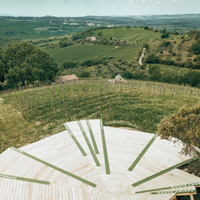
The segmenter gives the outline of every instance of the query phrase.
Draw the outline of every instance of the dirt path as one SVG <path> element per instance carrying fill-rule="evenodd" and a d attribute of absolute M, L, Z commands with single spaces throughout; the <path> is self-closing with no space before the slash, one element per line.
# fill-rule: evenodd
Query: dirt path
<path fill-rule="evenodd" d="M 144 55 L 144 53 L 146 49 L 147 48 L 143 48 L 143 51 L 139 60 L 139 64 L 142 65 L 142 59 Z"/>

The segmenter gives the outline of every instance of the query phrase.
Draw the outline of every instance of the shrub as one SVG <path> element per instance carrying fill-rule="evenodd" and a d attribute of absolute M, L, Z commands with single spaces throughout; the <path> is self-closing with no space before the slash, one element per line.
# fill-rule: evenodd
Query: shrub
<path fill-rule="evenodd" d="M 87 71 L 82 71 L 79 75 L 79 77 L 84 78 L 86 78 L 90 76 L 90 73 Z"/>
<path fill-rule="evenodd" d="M 198 56 L 194 59 L 194 62 L 199 62 L 200 60 L 200 55 Z"/>
<path fill-rule="evenodd" d="M 181 56 L 177 56 L 176 59 L 176 61 L 181 61 Z"/>
<path fill-rule="evenodd" d="M 188 53 L 187 56 L 188 57 L 192 57 L 194 55 L 192 53 Z"/>
<path fill-rule="evenodd" d="M 169 47 L 171 43 L 172 42 L 167 41 L 165 42 L 164 42 L 161 44 L 165 47 Z"/>
<path fill-rule="evenodd" d="M 123 74 L 123 78 L 124 77 L 128 79 L 133 79 L 134 77 L 132 72 L 124 72 Z"/>
<path fill-rule="evenodd" d="M 172 56 L 176 56 L 176 53 L 174 52 L 172 52 Z"/>

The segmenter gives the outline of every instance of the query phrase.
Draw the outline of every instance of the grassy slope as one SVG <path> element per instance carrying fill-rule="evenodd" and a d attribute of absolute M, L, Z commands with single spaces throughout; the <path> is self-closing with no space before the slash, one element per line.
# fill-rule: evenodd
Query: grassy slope
<path fill-rule="evenodd" d="M 55 61 L 60 63 L 61 62 L 72 60 L 73 61 L 81 61 L 91 59 L 97 56 L 97 57 L 101 58 L 103 57 L 114 56 L 114 59 L 131 60 L 133 60 L 135 56 L 141 47 L 141 45 L 125 46 L 117 48 L 113 46 L 105 45 L 73 45 L 67 47 L 61 48 L 49 49 L 45 49 L 55 60 Z"/>
<path fill-rule="evenodd" d="M 4 104 L 3 100 L 0 97 L 0 142 L 1 148 L 4 148 L 10 146 L 19 146 L 24 145 L 34 140 L 35 138 L 35 134 L 34 134 L 37 130 L 34 126 L 34 122 L 33 124 L 24 119 L 24 118 L 21 111 L 17 109 L 15 109 L 12 105 L 8 104 Z"/>
<path fill-rule="evenodd" d="M 105 78 L 102 83 L 95 81 L 86 81 L 75 84 L 48 86 L 8 93 L 1 93 L 0 97 L 4 99 L 5 104 L 0 104 L 0 128 L 1 126 L 0 152 L 11 146 L 22 146 L 27 143 L 33 142 L 38 140 L 42 137 L 60 132 L 64 129 L 63 122 L 67 121 L 71 121 L 88 118 L 88 119 L 103 118 L 104 125 L 121 126 L 128 126 L 143 131 L 155 133 L 159 124 L 161 119 L 175 112 L 184 105 L 189 107 L 197 103 L 199 99 L 196 92 L 200 94 L 199 89 L 192 88 L 192 93 L 188 92 L 191 89 L 188 87 L 146 82 L 132 82 L 132 93 L 130 96 L 131 86 L 131 82 L 122 85 L 116 84 L 109 84 Z M 68 117 L 66 120 L 66 105 L 67 103 Z M 51 124 L 49 128 L 50 112 L 51 114 Z M 174 99 L 174 91 L 176 91 L 176 96 Z M 78 100 L 80 94 L 80 101 Z M 23 107 L 21 103 L 23 100 Z M 44 127 L 41 126 L 43 122 Z"/>
<path fill-rule="evenodd" d="M 102 38 L 107 38 L 114 37 L 118 39 L 122 39 L 135 42 L 136 41 L 148 42 L 152 40 L 159 39 L 161 39 L 161 33 L 157 33 L 152 31 L 146 30 L 142 28 L 117 28 L 113 29 L 106 29 L 98 30 L 94 31 L 94 35 L 97 36 L 99 32 L 102 32 Z M 171 35 L 170 37 L 172 37 Z"/>

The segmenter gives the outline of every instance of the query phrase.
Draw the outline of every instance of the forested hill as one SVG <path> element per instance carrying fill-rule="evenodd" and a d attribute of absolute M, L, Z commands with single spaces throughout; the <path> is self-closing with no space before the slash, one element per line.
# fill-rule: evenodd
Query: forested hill
<path fill-rule="evenodd" d="M 52 36 L 59 36 L 63 35 L 76 33 L 81 32 L 87 29 L 101 26 L 104 27 L 116 27 L 114 26 L 123 27 L 129 26 L 132 27 L 143 27 L 147 26 L 156 29 L 161 30 L 165 28 L 170 32 L 175 32 L 184 33 L 193 30 L 198 30 L 200 22 L 200 14 L 193 14 L 189 15 L 163 15 L 141 16 L 96 16 L 74 17 L 56 17 L 52 16 L 36 17 L 22 17 L 4 16 L 0 16 L 0 47 L 4 46 L 9 42 L 13 42 L 18 41 L 24 39 L 29 39 L 46 38 Z"/>
<path fill-rule="evenodd" d="M 85 26 L 76 26 L 64 25 L 63 23 L 64 19 L 60 20 L 59 18 L 55 17 L 51 18 L 47 17 L 38 18 L 26 17 L 20 17 L 16 18 L 12 17 L 0 17 L 0 47 L 4 47 L 7 43 L 11 42 L 15 42 L 24 39 L 30 39 L 45 38 L 53 36 L 58 36 L 62 35 L 75 33 L 86 30 L 88 28 Z"/>

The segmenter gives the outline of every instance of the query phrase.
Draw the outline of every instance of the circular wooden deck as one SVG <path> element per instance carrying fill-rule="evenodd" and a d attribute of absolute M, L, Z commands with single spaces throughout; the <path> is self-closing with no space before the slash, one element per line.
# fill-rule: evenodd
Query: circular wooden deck
<path fill-rule="evenodd" d="M 181 150 L 182 144 L 176 146 L 171 142 L 165 140 L 161 140 L 157 135 L 124 129 L 103 126 L 102 121 L 98 120 L 84 120 L 65 123 L 66 131 L 54 135 L 18 149 L 12 147 L 0 154 L 0 200 L 104 200 L 171 200 L 176 199 L 176 195 L 191 195 L 196 193 L 196 187 L 200 187 L 200 178 L 176 168 L 197 159 L 179 154 Z"/>

